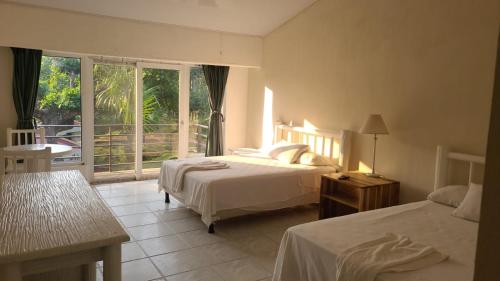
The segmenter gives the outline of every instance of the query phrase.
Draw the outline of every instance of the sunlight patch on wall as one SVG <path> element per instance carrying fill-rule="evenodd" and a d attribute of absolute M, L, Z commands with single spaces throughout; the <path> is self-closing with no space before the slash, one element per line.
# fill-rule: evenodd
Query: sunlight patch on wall
<path fill-rule="evenodd" d="M 304 129 L 311 130 L 317 130 L 318 128 L 311 123 L 311 122 L 306 119 L 304 119 L 304 126 L 303 124 Z"/>
<path fill-rule="evenodd" d="M 262 136 L 262 147 L 264 148 L 272 146 L 273 140 L 274 131 L 273 124 L 273 91 L 267 87 L 265 87 L 264 98 L 263 113 Z"/>
<path fill-rule="evenodd" d="M 358 171 L 359 170 L 361 172 L 366 173 L 370 173 L 372 172 L 372 168 L 364 163 L 365 162 L 359 161 Z"/>

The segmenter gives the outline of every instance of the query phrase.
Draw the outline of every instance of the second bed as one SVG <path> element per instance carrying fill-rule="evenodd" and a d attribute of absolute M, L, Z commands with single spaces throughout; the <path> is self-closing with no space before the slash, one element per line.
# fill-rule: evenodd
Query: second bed
<path fill-rule="evenodd" d="M 159 188 L 183 203 L 189 208 L 200 214 L 202 220 L 209 228 L 209 232 L 213 232 L 213 223 L 223 219 L 255 212 L 274 210 L 317 202 L 319 201 L 320 174 L 335 172 L 347 165 L 350 135 L 348 131 L 331 131 L 307 130 L 297 127 L 279 126 L 276 130 L 275 142 L 283 140 L 295 143 L 307 144 L 313 152 L 327 156 L 332 159 L 332 165 L 324 166 L 311 166 L 299 164 L 290 164 L 274 159 L 260 155 L 234 155 L 205 158 L 209 160 L 226 163 L 230 168 L 224 169 L 187 172 L 184 176 L 181 191 L 175 191 L 170 182 L 181 165 L 192 163 L 201 160 L 193 158 L 163 161 L 159 182 Z"/>

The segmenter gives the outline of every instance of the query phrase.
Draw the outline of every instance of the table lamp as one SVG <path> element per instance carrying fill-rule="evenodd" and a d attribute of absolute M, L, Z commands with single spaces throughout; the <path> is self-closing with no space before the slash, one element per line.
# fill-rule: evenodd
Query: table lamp
<path fill-rule="evenodd" d="M 375 169 L 376 146 L 377 140 L 377 135 L 383 134 L 386 135 L 389 133 L 385 124 L 380 114 L 371 114 L 365 122 L 359 131 L 359 133 L 364 134 L 373 134 L 374 136 L 373 162 L 372 167 L 372 172 L 365 175 L 372 177 L 380 177 L 380 175 L 376 174 Z"/>

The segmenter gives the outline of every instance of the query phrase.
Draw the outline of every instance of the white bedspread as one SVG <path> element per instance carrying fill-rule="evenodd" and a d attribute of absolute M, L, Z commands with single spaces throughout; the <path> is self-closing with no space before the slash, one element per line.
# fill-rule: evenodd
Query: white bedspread
<path fill-rule="evenodd" d="M 177 161 L 171 160 L 163 162 L 159 182 L 159 188 L 179 199 L 186 205 L 202 215 L 202 220 L 208 225 L 217 219 L 216 215 L 218 211 L 235 209 L 250 210 L 257 206 L 269 205 L 272 210 L 272 204 L 288 201 L 301 196 L 312 195 L 319 200 L 320 174 L 334 172 L 335 168 L 327 166 L 309 166 L 297 164 L 287 164 L 273 159 L 265 158 L 231 155 L 229 156 L 210 157 L 207 159 L 229 163 L 229 168 L 220 170 L 204 171 L 192 171 L 187 173 L 184 178 L 184 184 L 181 192 L 175 192 L 169 184 L 167 170 L 175 170 L 183 161 Z M 200 161 L 194 158 L 187 161 Z"/>
<path fill-rule="evenodd" d="M 174 192 L 178 192 L 182 191 L 184 180 L 185 174 L 191 171 L 203 171 L 223 169 L 229 168 L 228 164 L 224 162 L 219 162 L 205 159 L 200 157 L 200 160 L 195 162 L 187 160 L 171 160 L 177 162 L 177 165 L 173 169 L 169 169 L 169 165 L 162 166 L 165 168 L 164 172 L 167 176 L 168 184 L 166 185 L 170 187 Z"/>
<path fill-rule="evenodd" d="M 408 237 L 403 235 L 397 235 L 393 233 L 388 233 L 382 237 L 367 241 L 348 249 L 337 256 L 336 265 L 336 275 L 337 281 L 374 281 L 377 275 L 386 272 L 402 272 L 422 269 L 441 262 L 448 257 L 435 249 L 435 248 L 417 243 L 413 241 Z"/>
<path fill-rule="evenodd" d="M 478 224 L 451 216 L 453 208 L 428 201 L 422 201 L 389 208 L 355 214 L 301 225 L 288 229 L 283 238 L 278 255 L 273 281 L 307 281 L 336 280 L 336 259 L 338 254 L 360 243 L 384 235 L 388 230 L 411 237 L 413 241 L 430 246 L 449 256 L 447 260 L 435 265 L 414 271 L 394 273 L 385 273 L 378 276 L 376 281 L 469 281 L 473 279 L 474 261 Z"/>

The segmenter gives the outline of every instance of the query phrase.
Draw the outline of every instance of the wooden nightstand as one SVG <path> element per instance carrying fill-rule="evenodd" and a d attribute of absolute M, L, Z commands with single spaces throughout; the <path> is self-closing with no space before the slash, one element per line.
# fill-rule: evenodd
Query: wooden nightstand
<path fill-rule="evenodd" d="M 368 177 L 359 172 L 348 172 L 346 173 L 334 173 L 322 175 L 320 197 L 320 202 L 319 219 L 345 215 L 363 211 L 393 206 L 399 204 L 399 182 L 384 178 L 374 178 Z M 337 179 L 342 175 L 346 175 L 351 178 L 344 180 Z"/>

